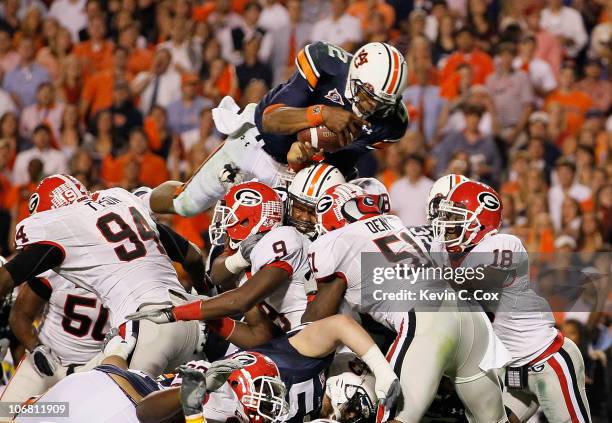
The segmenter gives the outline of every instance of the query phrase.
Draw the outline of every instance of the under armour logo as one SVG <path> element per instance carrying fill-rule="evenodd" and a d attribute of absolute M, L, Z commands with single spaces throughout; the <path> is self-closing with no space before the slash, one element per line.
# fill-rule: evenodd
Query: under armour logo
<path fill-rule="evenodd" d="M 355 67 L 358 68 L 368 62 L 367 55 L 368 57 L 368 55 L 367 51 L 361 51 L 363 52 L 359 53 L 355 60 Z"/>
<path fill-rule="evenodd" d="M 362 125 L 362 131 L 369 135 L 371 135 L 373 131 L 371 127 L 367 125 L 363 124 L 365 125 Z"/>

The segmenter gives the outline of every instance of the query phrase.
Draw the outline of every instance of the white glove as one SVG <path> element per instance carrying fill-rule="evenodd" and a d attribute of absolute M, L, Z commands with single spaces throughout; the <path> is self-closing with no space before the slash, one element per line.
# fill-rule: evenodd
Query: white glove
<path fill-rule="evenodd" d="M 223 360 L 219 360 L 211 364 L 211 367 L 207 369 L 205 373 L 206 387 L 208 392 L 216 391 L 218 389 L 225 383 L 232 372 L 242 368 L 246 365 L 237 359 L 225 359 Z"/>
<path fill-rule="evenodd" d="M 173 313 L 174 306 L 162 305 L 158 305 L 154 308 L 150 308 L 132 313 L 124 317 L 129 320 L 149 320 L 155 323 L 160 324 L 175 322 L 176 320 Z"/>
<path fill-rule="evenodd" d="M 42 377 L 47 376 L 53 376 L 56 369 L 60 364 L 60 362 L 56 355 L 55 355 L 47 345 L 39 344 L 31 353 L 34 364 L 35 371 Z"/>
<path fill-rule="evenodd" d="M 375 392 L 380 403 L 387 409 L 393 408 L 401 393 L 401 390 L 398 377 L 394 372 L 390 365 L 376 345 L 373 345 L 361 358 L 368 366 L 375 376 Z"/>
<path fill-rule="evenodd" d="M 127 339 L 123 339 L 120 335 L 117 335 L 110 339 L 110 341 L 106 345 L 103 352 L 105 357 L 114 356 L 118 356 L 126 360 L 135 348 L 137 340 L 135 337 L 130 335 Z"/>
<path fill-rule="evenodd" d="M 206 382 L 204 374 L 200 371 L 185 365 L 183 365 L 178 368 L 181 378 L 180 397 L 184 415 L 187 417 L 201 415 L 202 411 L 202 404 L 207 391 L 206 386 Z"/>

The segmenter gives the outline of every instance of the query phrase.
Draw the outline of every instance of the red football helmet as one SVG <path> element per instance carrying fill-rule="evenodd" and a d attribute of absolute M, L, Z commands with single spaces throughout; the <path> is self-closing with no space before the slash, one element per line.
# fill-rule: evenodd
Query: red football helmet
<path fill-rule="evenodd" d="M 290 410 L 286 398 L 287 392 L 284 384 L 281 379 L 278 367 L 271 359 L 261 353 L 250 351 L 234 353 L 230 358 L 236 359 L 242 362 L 246 366 L 231 373 L 228 379 L 229 386 L 233 389 L 244 408 L 250 423 L 280 422 L 286 419 Z"/>
<path fill-rule="evenodd" d="M 382 214 L 378 204 L 372 195 L 368 195 L 361 187 L 350 183 L 345 183 L 329 188 L 322 197 L 318 200 L 316 208 L 317 220 L 317 233 L 322 234 L 337 229 L 341 228 L 350 223 Z"/>
<path fill-rule="evenodd" d="M 432 222 L 435 237 L 446 246 L 449 251 L 462 251 L 481 242 L 488 235 L 497 233 L 502 221 L 502 204 L 497 192 L 486 184 L 473 181 L 467 181 L 455 186 L 449 193 L 446 199 L 441 200 L 439 206 L 439 215 Z"/>
<path fill-rule="evenodd" d="M 228 191 L 223 200 L 218 202 L 214 210 L 213 221 L 209 230 L 212 245 L 223 245 L 225 233 L 229 236 L 232 248 L 236 248 L 240 242 L 252 234 L 266 232 L 282 224 L 283 214 L 283 204 L 278 193 L 270 187 L 257 181 L 251 181 L 235 185 Z"/>
<path fill-rule="evenodd" d="M 63 207 L 85 199 L 90 198 L 91 194 L 80 181 L 70 175 L 60 174 L 54 174 L 43 179 L 36 188 L 29 199 L 28 205 L 30 214 L 34 213 Z"/>

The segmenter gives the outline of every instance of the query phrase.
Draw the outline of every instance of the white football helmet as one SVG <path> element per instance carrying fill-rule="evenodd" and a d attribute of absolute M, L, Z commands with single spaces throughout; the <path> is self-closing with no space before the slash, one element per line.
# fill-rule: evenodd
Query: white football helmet
<path fill-rule="evenodd" d="M 459 174 L 448 174 L 437 179 L 432 186 L 428 194 L 427 207 L 426 211 L 428 223 L 431 223 L 438 215 L 438 209 L 440 201 L 448 196 L 451 190 L 456 186 L 464 182 L 469 181 L 469 178 Z"/>
<path fill-rule="evenodd" d="M 326 394 L 330 400 L 334 415 L 324 416 L 344 423 L 367 423 L 375 421 L 376 413 L 377 397 L 375 391 L 375 378 L 367 366 L 353 352 L 345 352 L 337 355 L 330 367 L 330 375 L 326 381 Z"/>
<path fill-rule="evenodd" d="M 366 44 L 355 53 L 350 62 L 345 91 L 345 96 L 352 104 L 353 111 L 357 116 L 364 117 L 379 112 L 385 114 L 392 110 L 400 98 L 406 86 L 407 76 L 407 66 L 404 56 L 393 46 L 380 42 Z M 361 91 L 369 98 L 376 101 L 377 105 L 372 112 L 364 113 L 358 106 L 358 95 Z"/>
<path fill-rule="evenodd" d="M 364 178 L 358 178 L 350 181 L 350 183 L 354 184 L 361 187 L 366 193 L 372 196 L 377 199 L 380 210 L 384 213 L 388 213 L 391 209 L 390 204 L 390 199 L 388 191 L 384 184 L 377 179 L 370 177 Z"/>
<path fill-rule="evenodd" d="M 309 212 L 314 216 L 317 201 L 325 192 L 329 188 L 346 182 L 344 177 L 338 169 L 328 164 L 322 163 L 309 166 L 299 171 L 295 176 L 289 187 L 288 192 L 287 214 L 286 221 L 307 236 L 312 237 L 316 234 L 315 228 L 315 224 L 309 220 L 294 217 L 294 207 L 299 208 L 305 212 Z"/>

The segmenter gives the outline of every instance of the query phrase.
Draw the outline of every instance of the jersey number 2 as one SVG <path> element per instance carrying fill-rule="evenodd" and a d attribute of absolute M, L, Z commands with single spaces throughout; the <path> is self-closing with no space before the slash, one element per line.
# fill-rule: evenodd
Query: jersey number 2
<path fill-rule="evenodd" d="M 134 247 L 129 251 L 125 244 L 114 248 L 117 256 L 121 261 L 130 261 L 145 256 L 147 252 L 146 248 L 143 242 L 151 239 L 155 241 L 160 252 L 164 253 L 163 247 L 160 244 L 156 234 L 149 226 L 144 218 L 133 206 L 129 209 L 138 233 L 137 233 L 125 222 L 121 216 L 113 212 L 104 215 L 99 218 L 96 225 L 107 241 L 111 243 L 117 243 L 126 241 L 130 241 Z M 112 228 L 111 224 L 119 228 L 118 231 Z"/>
<path fill-rule="evenodd" d="M 64 307 L 64 315 L 62 319 L 62 327 L 68 333 L 74 336 L 81 338 L 89 334 L 93 323 L 93 328 L 91 331 L 91 337 L 97 341 L 103 341 L 105 337 L 104 331 L 109 315 L 108 310 L 101 306 L 95 324 L 89 316 L 81 314 L 76 311 L 77 306 L 92 308 L 97 307 L 97 300 L 94 298 L 83 297 L 69 294 L 67 295 Z M 76 322 L 77 326 L 72 325 Z"/>

